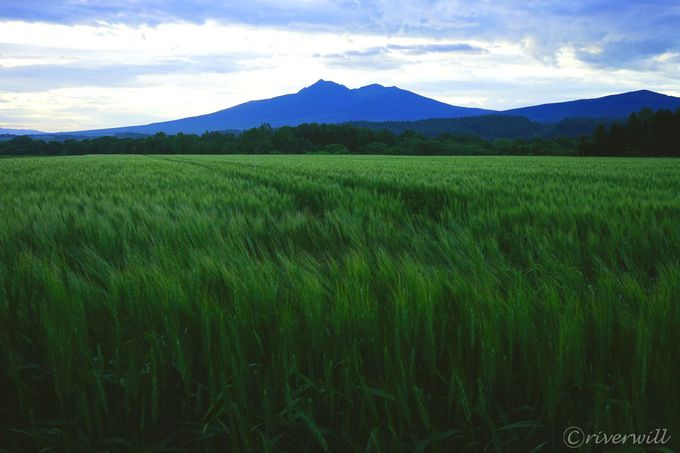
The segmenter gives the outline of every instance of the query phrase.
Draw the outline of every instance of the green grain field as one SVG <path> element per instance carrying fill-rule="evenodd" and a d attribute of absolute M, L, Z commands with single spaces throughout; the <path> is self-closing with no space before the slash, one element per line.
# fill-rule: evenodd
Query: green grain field
<path fill-rule="evenodd" d="M 588 432 L 639 433 L 666 427 L 676 448 L 680 439 L 680 160 L 492 157 L 443 158 L 343 156 L 89 156 L 81 157 L 0 159 L 0 451 L 136 451 L 393 452 L 562 451 L 564 429 L 575 424 Z"/>

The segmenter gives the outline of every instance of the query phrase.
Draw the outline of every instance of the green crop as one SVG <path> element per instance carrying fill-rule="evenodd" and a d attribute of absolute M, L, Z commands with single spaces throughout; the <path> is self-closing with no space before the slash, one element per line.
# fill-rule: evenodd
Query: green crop
<path fill-rule="evenodd" d="M 669 159 L 501 158 L 429 158 L 346 156 L 86 156 L 82 157 L 0 159 L 0 450 L 33 451 L 54 447 L 66 451 L 357 451 L 361 452 L 462 451 L 561 451 L 563 429 L 576 424 L 587 432 L 642 433 L 661 427 L 680 440 L 680 161 Z"/>

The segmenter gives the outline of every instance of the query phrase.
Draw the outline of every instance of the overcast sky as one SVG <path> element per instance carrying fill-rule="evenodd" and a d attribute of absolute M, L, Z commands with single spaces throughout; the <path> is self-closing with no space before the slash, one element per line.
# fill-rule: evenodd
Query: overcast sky
<path fill-rule="evenodd" d="M 500 109 L 643 89 L 680 96 L 680 2 L 664 0 L 476 1 L 399 0 L 296 0 L 288 1 L 260 0 L 221 2 L 206 0 L 3 0 L 0 10 L 0 128 L 33 128 L 52 132 L 140 124 L 207 113 L 246 101 L 295 92 L 323 77 L 354 88 L 373 83 L 398 86 L 455 105 Z"/>

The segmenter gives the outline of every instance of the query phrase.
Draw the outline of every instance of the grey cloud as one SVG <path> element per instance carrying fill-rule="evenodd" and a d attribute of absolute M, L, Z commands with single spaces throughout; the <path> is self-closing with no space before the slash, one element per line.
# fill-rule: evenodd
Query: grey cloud
<path fill-rule="evenodd" d="M 350 68 L 362 70 L 386 70 L 400 68 L 405 62 L 388 55 L 388 49 L 381 47 L 376 47 L 361 51 L 357 50 L 351 50 L 343 53 L 339 53 L 323 55 L 316 55 L 316 57 L 323 58 L 326 63 L 332 67 L 337 67 Z"/>
<path fill-rule="evenodd" d="M 376 0 L 372 14 L 376 21 L 392 33 L 396 29 L 411 35 L 421 35 L 450 40 L 512 41 L 526 44 L 526 51 L 535 58 L 549 64 L 555 64 L 559 51 L 564 47 L 582 49 L 594 46 L 612 47 L 611 58 L 607 58 L 610 52 L 604 52 L 598 60 L 584 53 L 577 54 L 584 62 L 600 66 L 620 67 L 623 60 L 632 70 L 649 70 L 650 66 L 646 62 L 665 51 L 680 49 L 680 35 L 676 32 L 680 21 L 680 4 L 659 0 L 634 0 L 623 2 L 616 0 L 578 0 L 567 2 L 560 0 L 548 0 L 537 2 L 527 2 L 523 0 L 510 0 L 501 2 L 429 1 L 407 0 L 398 3 L 392 0 Z M 617 41 L 626 41 L 627 55 L 615 51 Z"/>
<path fill-rule="evenodd" d="M 245 2 L 217 2 L 210 0 L 194 0 L 190 1 L 174 0 L 148 0 L 141 2 L 137 0 L 84 0 L 80 1 L 66 0 L 25 0 L 4 6 L 0 12 L 1 18 L 31 21 L 44 21 L 71 24 L 96 21 L 155 24 L 175 20 L 202 22 L 210 19 L 262 24 L 325 23 L 340 23 L 353 15 L 352 11 L 354 2 L 325 0 L 313 2 L 302 1 L 286 2 L 279 2 L 272 0 L 256 0 Z"/>
<path fill-rule="evenodd" d="M 382 47 L 374 47 L 364 50 L 350 50 L 343 53 L 335 54 L 331 54 L 327 56 L 332 58 L 355 57 L 359 58 L 364 57 L 370 57 L 387 54 L 387 49 Z"/>
<path fill-rule="evenodd" d="M 33 92 L 68 87 L 77 87 L 91 86 L 98 87 L 137 86 L 141 84 L 140 77 L 151 75 L 179 74 L 222 73 L 238 71 L 239 66 L 223 58 L 212 56 L 181 59 L 166 60 L 158 63 L 141 65 L 131 64 L 87 64 L 83 65 L 75 63 L 40 65 L 30 65 L 7 67 L 0 66 L 0 79 L 3 92 Z"/>
<path fill-rule="evenodd" d="M 412 55 L 420 55 L 430 53 L 456 53 L 473 54 L 486 53 L 488 50 L 465 43 L 452 43 L 450 44 L 439 44 L 417 45 L 387 45 L 388 49 L 393 50 L 399 50 Z"/>
<path fill-rule="evenodd" d="M 451 43 L 446 44 L 405 45 L 392 44 L 381 47 L 373 47 L 361 50 L 349 50 L 341 53 L 323 54 L 316 54 L 315 57 L 323 58 L 329 65 L 337 67 L 345 67 L 371 69 L 393 69 L 413 62 L 408 60 L 399 55 L 401 53 L 412 56 L 416 56 L 431 53 L 454 53 L 473 54 L 486 52 L 484 49 L 464 43 Z"/>
<path fill-rule="evenodd" d="M 516 0 L 471 2 L 463 0 L 323 0 L 316 1 L 296 0 L 285 2 L 271 0 L 254 0 L 247 2 L 216 2 L 212 0 L 22 0 L 21 2 L 7 1 L 0 10 L 0 18 L 65 23 L 94 22 L 98 21 L 154 24 L 176 20 L 198 22 L 213 20 L 301 30 L 318 29 L 339 33 L 356 32 L 394 36 L 426 37 L 447 41 L 477 40 L 527 42 L 526 51 L 538 60 L 554 64 L 558 53 L 565 46 L 577 49 L 577 57 L 590 64 L 602 67 L 627 67 L 634 70 L 650 70 L 649 61 L 664 51 L 680 50 L 680 39 L 677 30 L 680 23 L 680 4 L 666 0 L 572 0 L 548 0 L 536 1 Z M 475 52 L 480 50 L 450 47 L 404 50 L 416 55 L 422 52 Z M 595 46 L 604 47 L 604 52 L 596 55 L 583 50 Z"/>
<path fill-rule="evenodd" d="M 637 41 L 625 40 L 615 40 L 611 41 L 606 41 L 602 43 L 601 51 L 597 52 L 586 49 L 578 49 L 576 55 L 581 60 L 600 67 L 617 67 L 624 68 L 633 64 L 639 68 L 653 70 L 658 69 L 657 64 L 651 61 L 652 58 L 673 50 L 677 48 L 670 43 L 660 40 L 641 40 Z"/>

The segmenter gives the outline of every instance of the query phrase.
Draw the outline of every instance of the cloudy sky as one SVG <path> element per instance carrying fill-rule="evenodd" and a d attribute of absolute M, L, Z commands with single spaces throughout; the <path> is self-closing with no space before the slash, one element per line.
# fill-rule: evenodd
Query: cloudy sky
<path fill-rule="evenodd" d="M 502 109 L 646 88 L 680 97 L 680 3 L 666 0 L 569 0 L 446 1 L 430 0 L 255 0 L 245 1 L 178 0 L 3 0 L 0 10 L 0 128 L 33 128 L 52 132 L 140 124 L 212 112 L 249 100 L 295 92 L 323 77 L 354 88 L 373 83 L 398 86 L 455 105 Z"/>

